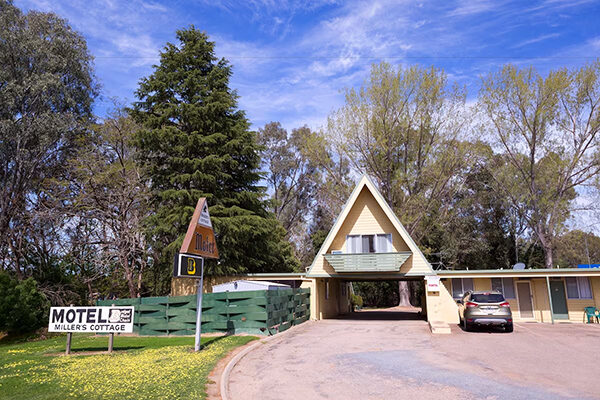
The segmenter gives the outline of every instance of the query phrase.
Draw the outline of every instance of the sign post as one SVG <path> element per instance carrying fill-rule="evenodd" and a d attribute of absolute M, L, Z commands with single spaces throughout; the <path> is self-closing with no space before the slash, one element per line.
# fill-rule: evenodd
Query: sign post
<path fill-rule="evenodd" d="M 66 345 L 66 349 L 65 353 L 66 355 L 70 355 L 71 349 L 72 336 L 72 332 L 68 332 L 67 334 Z M 73 304 L 71 304 L 70 307 L 73 307 Z"/>
<path fill-rule="evenodd" d="M 114 341 L 114 332 L 111 332 L 109 335 L 108 353 L 112 353 L 113 349 Z M 111 306 L 115 306 L 114 302 Z"/>
<path fill-rule="evenodd" d="M 203 287 L 203 262 L 202 264 L 202 270 L 200 280 L 197 281 L 197 312 L 196 321 L 195 344 L 195 350 L 197 353 L 201 348 L 201 329 L 202 309 Z"/>
<path fill-rule="evenodd" d="M 195 351 L 199 351 L 201 347 L 202 298 L 203 292 L 204 258 L 218 259 L 218 252 L 215 237 L 207 205 L 206 198 L 200 198 L 198 202 L 190 223 L 179 253 L 175 258 L 174 271 L 174 277 L 183 277 L 200 279 L 197 282 L 197 306 L 195 341 Z"/>

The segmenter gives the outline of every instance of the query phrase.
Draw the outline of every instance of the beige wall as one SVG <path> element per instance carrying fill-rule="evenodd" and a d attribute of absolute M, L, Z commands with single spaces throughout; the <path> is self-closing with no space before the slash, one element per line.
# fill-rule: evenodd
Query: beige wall
<path fill-rule="evenodd" d="M 320 278 L 316 280 L 318 304 L 317 305 L 317 311 L 318 319 L 333 318 L 337 316 L 341 313 L 340 303 L 341 287 L 341 279 Z M 326 290 L 327 282 L 329 285 L 329 295 L 327 298 L 327 288 Z"/>
<path fill-rule="evenodd" d="M 548 293 L 547 283 L 545 278 L 531 278 L 522 281 L 529 282 L 532 296 L 534 315 L 533 319 L 522 318 L 520 314 L 519 302 L 517 298 L 513 299 L 507 299 L 511 307 L 514 322 L 528 321 L 547 322 L 552 322 Z M 587 321 L 584 315 L 584 307 L 593 306 L 600 307 L 600 277 L 588 277 L 592 290 L 593 299 L 567 299 L 568 320 L 557 320 L 557 322 L 570 322 L 579 323 Z M 473 278 L 474 290 L 492 290 L 491 278 Z M 444 281 L 445 288 L 451 293 L 451 277 Z M 517 292 L 516 283 L 519 279 L 514 277 L 513 282 L 515 286 L 515 295 Z M 565 278 L 561 278 L 563 282 Z"/>
<path fill-rule="evenodd" d="M 317 311 L 317 300 L 316 279 L 310 279 L 308 280 L 304 280 L 301 285 L 301 288 L 310 288 L 311 292 L 310 293 L 310 319 L 313 320 L 317 319 L 318 316 Z"/>
<path fill-rule="evenodd" d="M 426 292 L 427 321 L 445 322 L 449 324 L 458 324 L 459 322 L 458 308 L 456 303 L 451 294 L 451 287 L 448 281 L 443 281 L 439 292 Z"/>
<path fill-rule="evenodd" d="M 375 234 L 392 233 L 392 239 L 393 251 L 410 251 L 409 247 L 404 241 L 392 223 L 369 190 L 365 186 L 359 195 L 339 230 L 328 251 L 335 250 L 341 250 L 346 252 L 346 236 L 356 234 Z"/>
<path fill-rule="evenodd" d="M 197 280 L 193 278 L 172 278 L 171 287 L 171 296 L 183 296 L 196 294 L 197 290 L 196 291 Z M 239 276 L 220 276 L 216 277 L 205 277 L 203 284 L 203 293 L 212 293 L 212 286 L 237 280 L 246 278 Z"/>

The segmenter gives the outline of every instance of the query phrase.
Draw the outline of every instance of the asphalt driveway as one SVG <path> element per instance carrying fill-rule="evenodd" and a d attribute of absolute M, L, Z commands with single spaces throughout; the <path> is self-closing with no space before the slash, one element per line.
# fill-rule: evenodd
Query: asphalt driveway
<path fill-rule="evenodd" d="M 600 398 L 600 392 L 594 384 L 600 374 L 598 346 L 600 342 L 600 326 L 572 325 L 516 324 L 514 333 L 490 332 L 464 332 L 458 326 L 452 327 L 453 335 L 432 336 L 425 321 L 413 319 L 414 315 L 398 313 L 394 314 L 361 314 L 359 320 L 345 319 L 308 322 L 252 351 L 237 364 L 230 376 L 230 394 L 232 399 L 342 399 L 346 398 L 375 399 L 403 398 L 410 399 L 589 399 Z"/>

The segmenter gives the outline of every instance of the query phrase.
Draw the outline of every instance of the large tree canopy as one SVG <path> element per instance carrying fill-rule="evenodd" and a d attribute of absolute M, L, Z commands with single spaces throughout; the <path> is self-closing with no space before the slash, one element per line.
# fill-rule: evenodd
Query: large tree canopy
<path fill-rule="evenodd" d="M 60 175 L 66 166 L 66 160 L 75 154 L 79 140 L 92 118 L 91 108 L 96 92 L 92 70 L 92 58 L 88 51 L 85 40 L 70 28 L 66 21 L 51 13 L 30 12 L 25 15 L 9 1 L 0 0 L 0 252 L 4 268 L 12 269 L 19 277 L 24 277 L 32 252 L 26 250 L 28 242 L 43 223 L 35 214 L 45 197 L 41 190 L 45 180 Z"/>
<path fill-rule="evenodd" d="M 555 241 L 568 217 L 572 208 L 571 202 L 577 196 L 576 189 L 594 182 L 600 172 L 600 60 L 576 69 L 560 69 L 543 76 L 532 67 L 519 69 L 509 64 L 496 73 L 490 74 L 484 79 L 479 98 L 479 104 L 485 117 L 483 130 L 489 132 L 498 147 L 506 156 L 507 166 L 501 170 L 494 171 L 498 188 L 524 218 L 544 250 L 546 268 L 552 268 Z"/>
<path fill-rule="evenodd" d="M 278 271 L 288 271 L 297 266 L 289 244 L 284 240 L 285 231 L 272 214 L 267 212 L 263 199 L 264 189 L 258 187 L 260 161 L 255 137 L 243 112 L 237 108 L 237 94 L 228 87 L 232 69 L 228 62 L 215 56 L 214 45 L 202 31 L 192 28 L 177 31 L 177 43 L 168 43 L 161 53 L 160 62 L 150 76 L 141 80 L 132 114 L 143 127 L 138 136 L 141 159 L 148 168 L 154 199 L 155 214 L 148 221 L 152 243 L 163 272 L 169 273 L 171 260 L 180 245 L 198 198 L 207 197 L 216 232 L 221 260 L 209 266 L 209 274 Z"/>

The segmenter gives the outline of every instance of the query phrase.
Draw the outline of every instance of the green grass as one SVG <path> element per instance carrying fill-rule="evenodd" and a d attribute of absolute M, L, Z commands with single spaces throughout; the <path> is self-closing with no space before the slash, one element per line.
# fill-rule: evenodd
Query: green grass
<path fill-rule="evenodd" d="M 97 399 L 155 399 L 204 398 L 206 394 L 205 388 L 209 374 L 219 360 L 232 349 L 257 338 L 249 336 L 205 337 L 201 340 L 204 347 L 198 354 L 193 352 L 194 337 L 114 337 L 114 354 L 81 355 L 82 352 L 107 351 L 108 336 L 94 336 L 74 334 L 72 344 L 72 356 L 56 355 L 64 352 L 66 337 L 62 336 L 34 342 L 18 343 L 9 343 L 5 340 L 0 340 L 0 399 L 55 399 L 74 398 Z"/>

